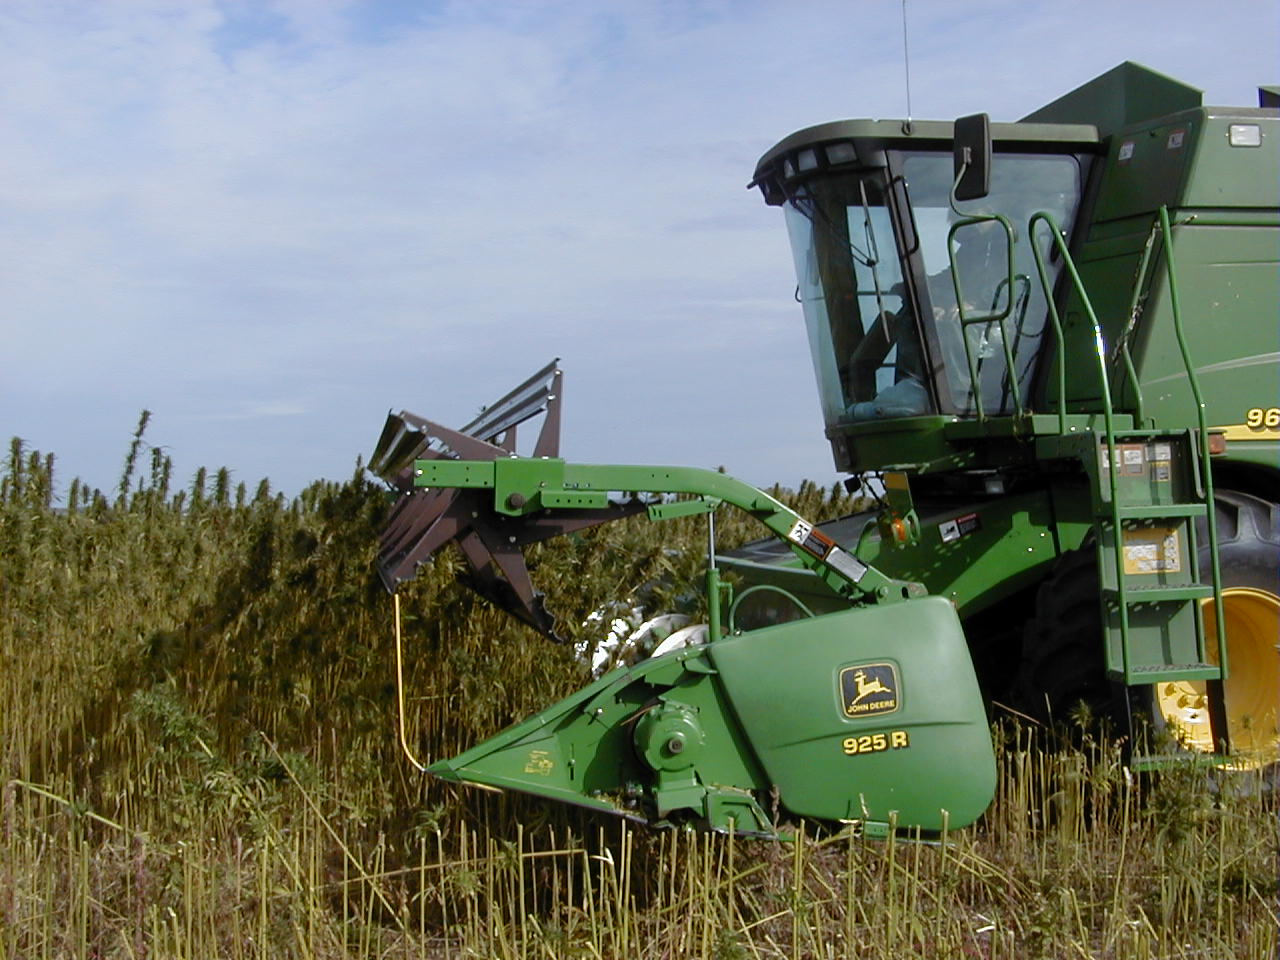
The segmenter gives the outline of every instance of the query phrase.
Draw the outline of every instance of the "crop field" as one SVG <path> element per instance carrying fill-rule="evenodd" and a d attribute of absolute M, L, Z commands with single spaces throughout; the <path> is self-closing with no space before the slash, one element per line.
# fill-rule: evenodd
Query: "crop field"
<path fill-rule="evenodd" d="M 1081 728 L 1070 736 L 998 719 L 999 795 L 975 827 L 924 844 L 903 836 L 880 841 L 800 823 L 793 843 L 648 829 L 520 797 L 443 784 L 416 773 L 397 747 L 392 605 L 372 566 L 387 496 L 360 471 L 345 483 L 318 483 L 290 501 L 263 484 L 246 488 L 221 469 L 178 482 L 164 454 L 143 444 L 141 426 L 116 489 L 102 492 L 54 480 L 55 459 L 12 443 L 0 476 L 0 960 L 52 958 L 899 958 L 1275 958 L 1278 949 L 1278 820 L 1274 778 L 1190 766 L 1137 777 L 1124 767 L 1122 746 Z M 442 555 L 402 591 L 409 743 L 427 761 L 453 754 L 579 688 L 588 672 L 571 649 L 550 644 L 456 584 L 453 554 Z M 590 614 L 647 586 L 652 602 L 698 614 L 683 585 L 695 582 L 703 561 L 704 527 L 694 519 L 650 526 L 641 518 L 551 542 L 529 555 L 533 577 L 577 639 L 600 634 Z M 812 518 L 850 509 L 845 495 L 805 485 L 784 497 Z M 720 519 L 721 546 L 757 535 L 745 520 Z"/>

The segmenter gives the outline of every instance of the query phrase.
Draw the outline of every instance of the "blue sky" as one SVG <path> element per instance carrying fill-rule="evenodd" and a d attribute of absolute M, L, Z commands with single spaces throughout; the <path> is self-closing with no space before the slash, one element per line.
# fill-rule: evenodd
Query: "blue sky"
<path fill-rule="evenodd" d="M 372 446 L 389 407 L 457 424 L 556 355 L 567 372 L 563 453 L 572 460 L 721 466 L 755 484 L 833 481 L 780 213 L 745 189 L 758 156 L 792 130 L 834 118 L 906 115 L 899 0 L 826 2 L 271 2 L 4 0 L 0 4 L 0 303 L 6 361 L 0 381 L 0 430 L 58 457 L 62 491 L 73 474 L 112 489 L 139 410 L 154 411 L 147 439 L 170 452 L 180 479 L 223 464 L 251 487 L 264 475 L 289 494 L 316 478 L 343 478 Z M 1207 103 L 1256 104 L 1255 85 L 1280 81 L 1280 6 L 1272 2 L 1158 2 L 908 1 L 913 115 L 945 119 L 982 110 L 1010 121 L 1128 58 L 1205 89 Z"/>

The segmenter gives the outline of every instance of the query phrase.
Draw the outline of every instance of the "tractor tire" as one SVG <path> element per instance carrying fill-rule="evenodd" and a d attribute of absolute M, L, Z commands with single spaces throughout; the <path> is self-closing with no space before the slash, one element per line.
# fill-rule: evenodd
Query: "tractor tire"
<path fill-rule="evenodd" d="M 1227 639 L 1228 677 L 1223 686 L 1231 750 L 1245 762 L 1264 763 L 1276 761 L 1280 743 L 1280 533 L 1280 506 L 1255 496 L 1225 489 L 1214 495 Z M 1161 684 L 1156 691 L 1156 708 L 1170 717 L 1185 692 Z M 1210 661 L 1217 662 L 1216 635 L 1217 615 L 1212 601 L 1206 601 L 1204 614 Z M 1197 525 L 1202 582 L 1211 582 L 1207 524 L 1202 521 Z M 1189 684 L 1190 692 L 1203 694 L 1205 684 Z M 1201 749 L 1212 749 L 1211 739 L 1202 738 Z"/>
<path fill-rule="evenodd" d="M 1048 724 L 1067 725 L 1082 703 L 1091 717 L 1101 717 L 1113 715 L 1112 686 L 1105 673 L 1099 603 L 1099 581 L 1095 549 L 1090 541 L 1080 548 L 1062 555 L 1048 578 L 1038 587 L 1034 615 L 1024 628 L 1021 663 L 1016 688 L 1018 706 L 1036 720 Z"/>

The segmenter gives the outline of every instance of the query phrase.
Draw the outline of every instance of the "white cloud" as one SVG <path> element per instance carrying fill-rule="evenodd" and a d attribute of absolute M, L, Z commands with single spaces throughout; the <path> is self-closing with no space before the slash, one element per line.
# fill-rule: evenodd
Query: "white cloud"
<path fill-rule="evenodd" d="M 174 2 L 10 3 L 0 4 L 0 258 L 0 325 L 13 362 L 0 383 L 6 425 L 84 473 L 111 472 L 141 406 L 186 432 L 165 439 L 181 462 L 212 458 L 294 490 L 313 475 L 345 476 L 355 453 L 370 447 L 388 405 L 461 418 L 553 355 L 565 356 L 570 386 L 565 449 L 584 459 L 726 461 L 761 483 L 829 472 L 780 217 L 744 189 L 758 155 L 793 128 L 838 117 L 904 113 L 899 3 L 504 3 Z M 1210 100 L 1248 102 L 1273 65 L 1277 26 L 1250 3 L 1220 3 L 1207 23 L 1196 3 L 1164 3 L 1156 25 L 1145 3 L 910 2 L 914 113 L 949 117 L 980 109 L 1010 120 L 1129 56 L 1208 88 Z M 642 427 L 620 444 L 614 403 Z M 254 407 L 245 397 L 286 397 L 294 407 Z M 286 434 L 252 433 L 266 423 L 291 423 Z M 205 432 L 235 420 L 239 433 Z M 691 409 L 703 423 L 688 436 Z"/>
<path fill-rule="evenodd" d="M 227 407 L 205 413 L 191 414 L 181 419 L 191 422 L 208 421 L 220 421 L 224 422 L 256 420 L 265 418 L 294 417 L 304 415 L 311 411 L 307 403 L 293 400 L 265 400 L 261 401 L 237 401 L 229 403 Z"/>

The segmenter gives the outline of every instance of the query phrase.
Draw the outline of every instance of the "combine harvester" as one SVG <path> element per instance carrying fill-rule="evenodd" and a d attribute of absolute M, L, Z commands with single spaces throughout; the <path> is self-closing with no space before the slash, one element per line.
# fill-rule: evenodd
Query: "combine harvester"
<path fill-rule="evenodd" d="M 994 702 L 1060 721 L 1081 701 L 1128 726 L 1141 714 L 1213 763 L 1257 766 L 1277 761 L 1280 716 L 1280 89 L 1262 88 L 1259 108 L 1202 106 L 1199 90 L 1127 62 L 1015 123 L 846 120 L 809 128 L 784 139 L 760 160 L 751 185 L 785 213 L 825 423 L 837 467 L 855 478 L 878 477 L 879 509 L 816 526 L 761 491 L 716 472 L 680 467 L 573 465 L 558 458 L 560 372 L 553 363 L 458 432 L 407 413 L 390 415 L 371 467 L 402 494 L 383 539 L 380 568 L 391 591 L 446 542 L 456 541 L 471 566 L 470 584 L 549 638 L 557 633 L 523 565 L 524 545 L 624 516 L 709 516 L 708 627 L 696 643 L 662 645 L 651 658 L 612 671 L 564 701 L 429 771 L 442 778 L 525 792 L 654 823 L 692 822 L 719 830 L 771 835 L 780 814 L 862 824 L 865 831 L 957 829 L 978 819 L 992 799 L 996 774 L 985 705 Z M 714 551 L 714 511 L 722 505 L 748 511 L 773 537 L 723 556 Z M 517 425 L 546 414 L 533 457 L 514 456 Z M 1168 762 L 1134 752 L 1133 764 Z"/>

